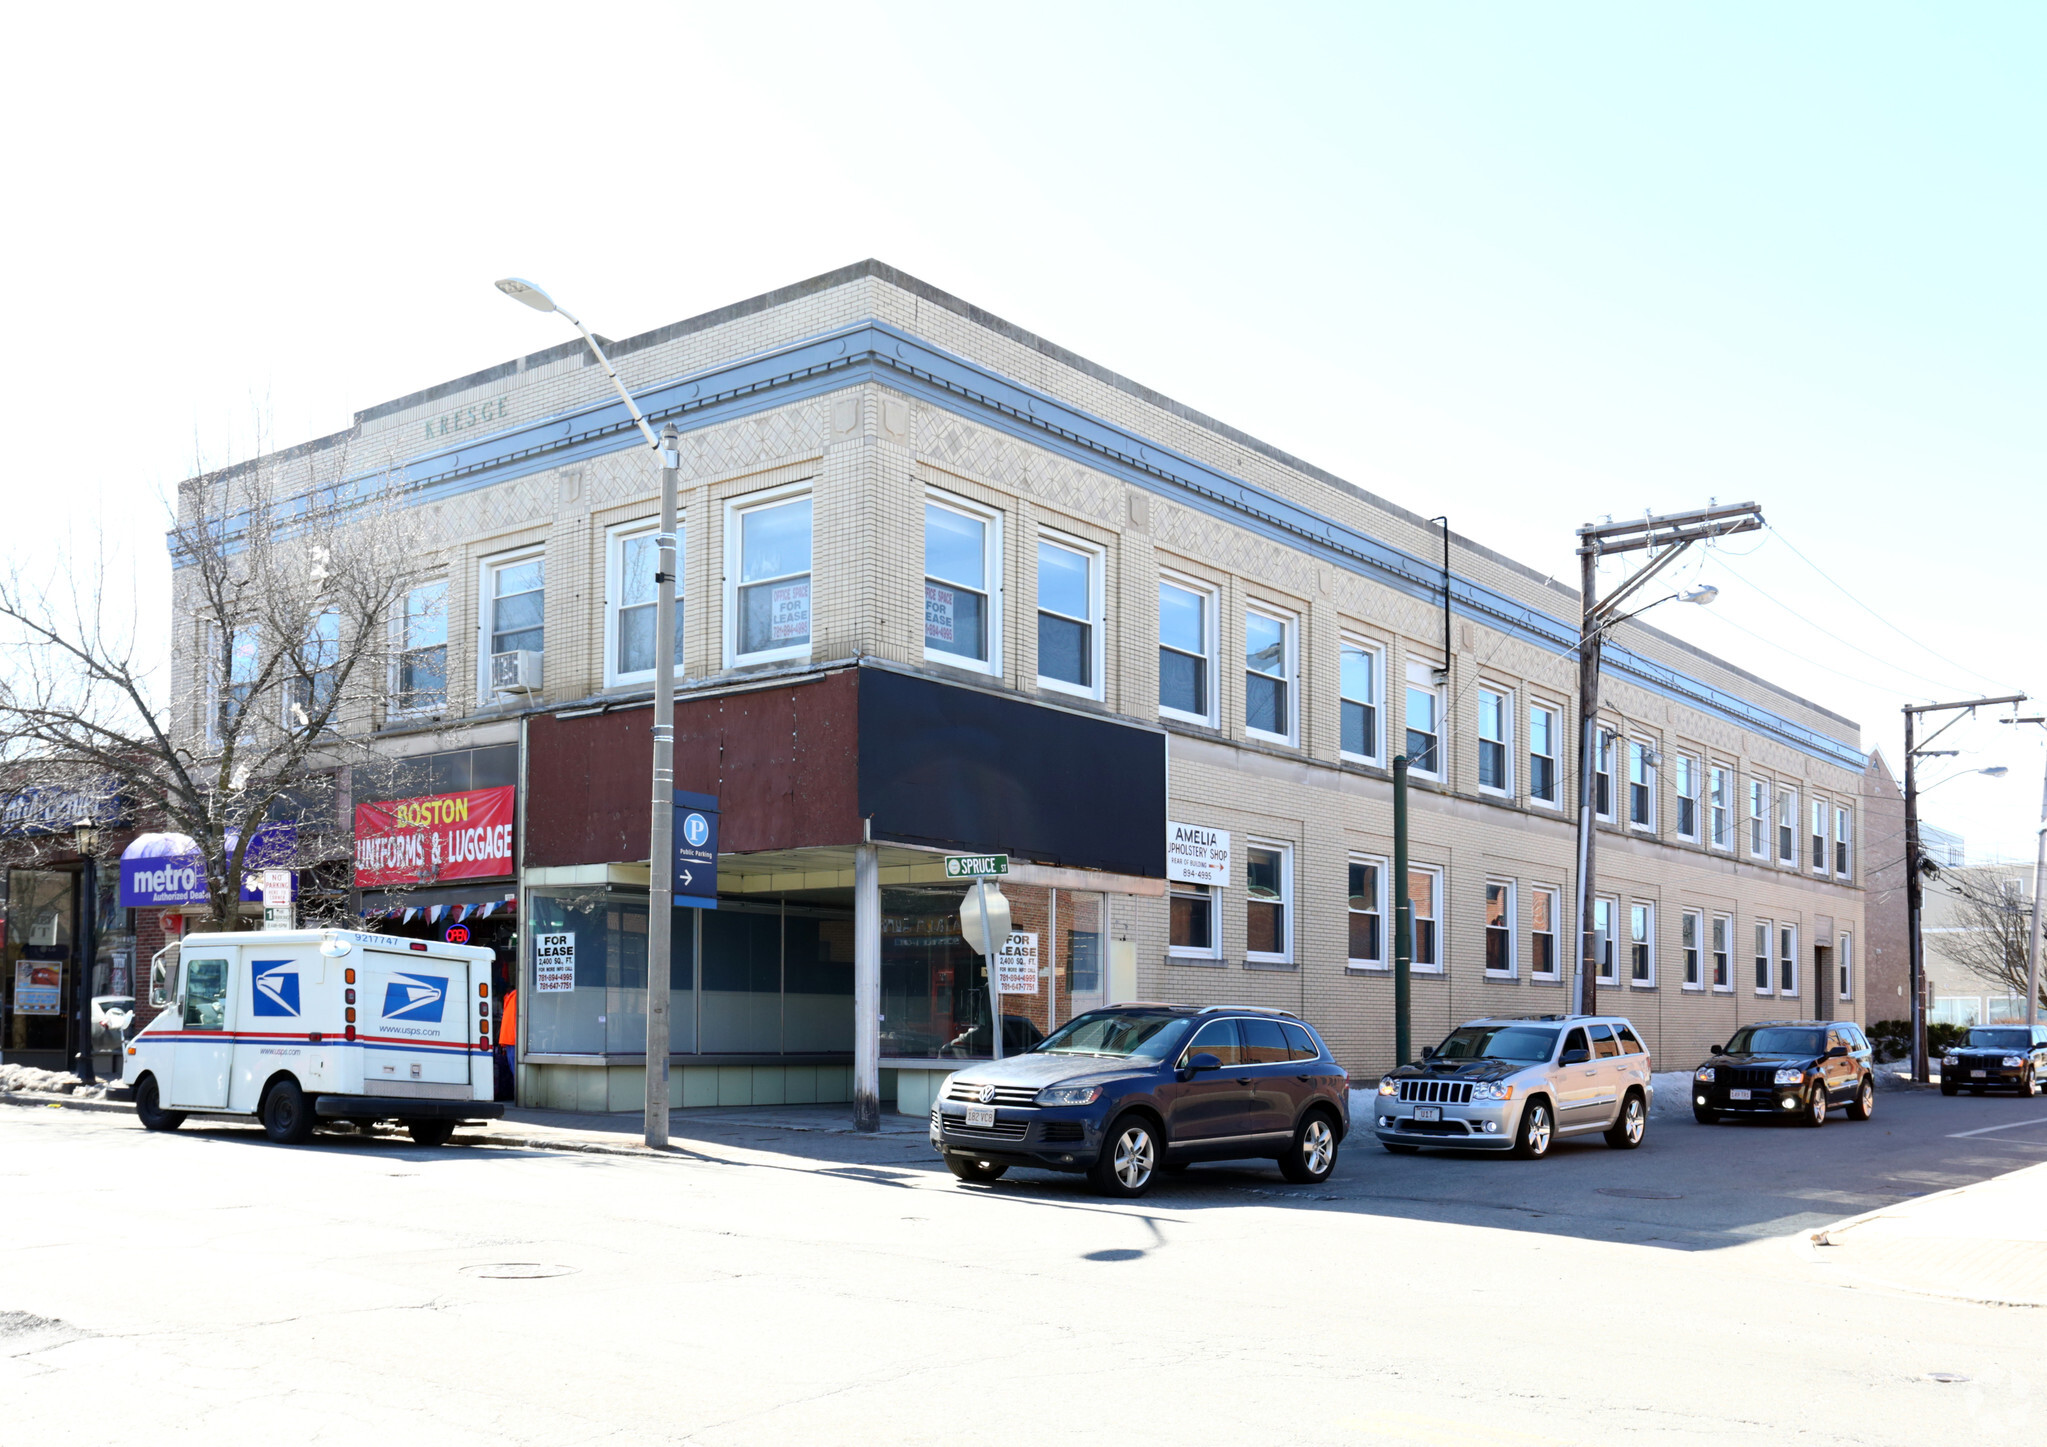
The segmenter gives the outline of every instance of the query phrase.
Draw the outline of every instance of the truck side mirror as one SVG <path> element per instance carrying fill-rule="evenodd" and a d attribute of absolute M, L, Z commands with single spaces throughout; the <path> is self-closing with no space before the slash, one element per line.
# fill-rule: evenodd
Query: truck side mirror
<path fill-rule="evenodd" d="M 159 952 L 152 962 L 150 975 L 149 1000 L 151 1005 L 160 1008 L 167 1007 L 171 1002 L 171 991 L 173 980 L 175 957 L 167 950 Z"/>

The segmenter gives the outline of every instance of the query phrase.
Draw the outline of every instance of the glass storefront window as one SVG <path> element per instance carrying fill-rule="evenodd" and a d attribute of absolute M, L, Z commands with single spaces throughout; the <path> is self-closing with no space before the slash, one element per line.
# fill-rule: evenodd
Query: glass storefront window
<path fill-rule="evenodd" d="M 527 937 L 566 933 L 574 937 L 574 990 L 546 993 L 532 989 L 530 967 L 519 1007 L 525 1019 L 528 1054 L 585 1054 L 634 1053 L 644 1050 L 647 976 L 647 901 L 646 894 L 600 887 L 580 890 L 535 890 L 530 893 Z M 679 910 L 670 955 L 671 1050 L 682 1054 L 696 1051 L 695 934 L 685 913 Z"/>
<path fill-rule="evenodd" d="M 6 1050 L 65 1052 L 70 1037 L 66 1008 L 74 965 L 76 876 L 70 873 L 36 870 L 14 870 L 9 873 L 4 977 L 0 984 L 6 1010 Z"/>

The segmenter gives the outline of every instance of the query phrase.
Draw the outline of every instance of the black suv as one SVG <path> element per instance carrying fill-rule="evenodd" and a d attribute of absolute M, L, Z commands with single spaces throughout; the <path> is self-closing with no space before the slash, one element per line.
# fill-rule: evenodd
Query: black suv
<path fill-rule="evenodd" d="M 1988 1088 L 2011 1088 L 2028 1097 L 2038 1094 L 2040 1077 L 2047 1074 L 2047 1026 L 2020 1025 L 1970 1027 L 1966 1043 L 1948 1046 L 1939 1063 L 1942 1095 L 1953 1096 L 1964 1087 L 1976 1093 Z"/>
<path fill-rule="evenodd" d="M 1198 1160 L 1275 1159 L 1289 1181 L 1312 1184 L 1328 1177 L 1349 1124 L 1348 1078 L 1313 1028 L 1288 1012 L 1242 1007 L 1131 1004 L 1083 1013 L 1020 1056 L 977 1064 L 947 1077 L 930 1117 L 930 1139 L 956 1177 L 969 1182 L 993 1182 L 1014 1165 L 1084 1173 L 1103 1194 L 1133 1198 L 1150 1189 L 1159 1170 L 1177 1171 Z"/>
<path fill-rule="evenodd" d="M 1702 1124 L 1714 1124 L 1721 1115 L 1753 1113 L 1792 1118 L 1815 1128 L 1824 1124 L 1833 1104 L 1844 1103 L 1851 1119 L 1867 1121 L 1875 1106 L 1874 1053 L 1865 1035 L 1854 1023 L 1805 1020 L 1760 1023 L 1742 1028 L 1693 1073 L 1694 1117 Z"/>

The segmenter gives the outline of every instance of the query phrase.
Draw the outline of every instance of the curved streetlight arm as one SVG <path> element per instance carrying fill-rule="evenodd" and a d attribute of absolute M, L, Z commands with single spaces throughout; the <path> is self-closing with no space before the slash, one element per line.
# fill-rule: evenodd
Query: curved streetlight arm
<path fill-rule="evenodd" d="M 605 372 L 610 383 L 651 448 L 657 452 L 663 451 L 661 442 L 641 412 L 594 336 L 580 320 L 557 305 L 555 310 L 574 325 Z"/>

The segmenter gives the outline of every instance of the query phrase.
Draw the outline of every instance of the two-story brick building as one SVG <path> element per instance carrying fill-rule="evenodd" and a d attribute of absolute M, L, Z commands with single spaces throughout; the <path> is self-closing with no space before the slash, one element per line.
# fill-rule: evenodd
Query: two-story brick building
<path fill-rule="evenodd" d="M 719 908 L 688 914 L 671 963 L 676 1104 L 847 1099 L 857 1067 L 904 1111 L 923 1111 L 942 1072 L 991 1046 L 986 974 L 953 923 L 962 887 L 943 881 L 944 851 L 1008 851 L 1016 954 L 1038 964 L 1039 992 L 1003 997 L 1016 1040 L 1106 1000 L 1155 998 L 1285 1005 L 1315 1021 L 1354 1072 L 1376 1072 L 1392 1059 L 1390 759 L 1414 757 L 1415 1038 L 1479 1012 L 1568 1010 L 1577 594 L 1473 540 L 1452 536 L 1446 592 L 1442 533 L 1419 516 L 871 260 L 608 347 L 647 416 L 683 434 L 677 783 L 722 803 Z M 447 773 L 446 795 L 475 791 L 480 758 L 517 819 L 509 858 L 408 898 L 414 927 L 494 917 L 521 961 L 522 1099 L 583 1108 L 636 1108 L 643 1087 L 648 789 L 656 464 L 579 342 L 569 342 L 362 412 L 344 441 L 353 471 L 399 475 L 432 538 L 400 634 L 381 746 Z M 1858 1013 L 1860 732 L 1854 722 L 1637 622 L 1622 625 L 1607 651 L 1597 893 L 1607 929 L 1602 985 L 1666 1063 L 1683 1066 L 1742 1020 Z M 573 988 L 534 988 L 532 939 L 572 934 Z"/>

